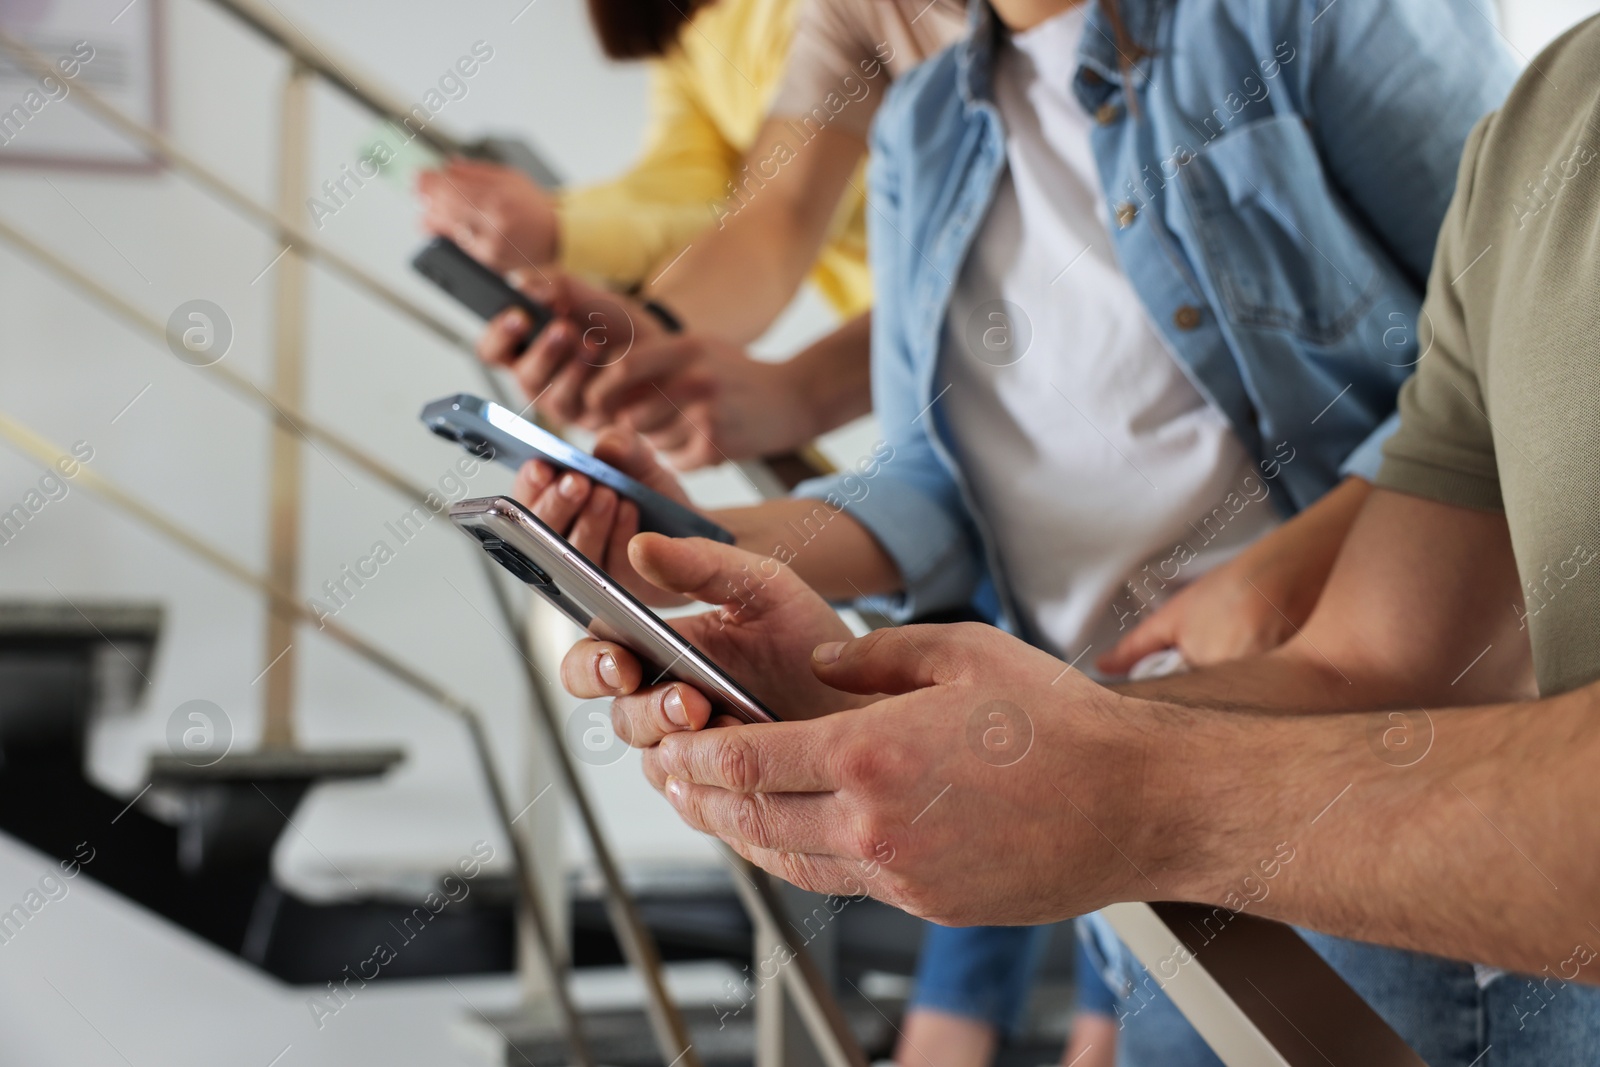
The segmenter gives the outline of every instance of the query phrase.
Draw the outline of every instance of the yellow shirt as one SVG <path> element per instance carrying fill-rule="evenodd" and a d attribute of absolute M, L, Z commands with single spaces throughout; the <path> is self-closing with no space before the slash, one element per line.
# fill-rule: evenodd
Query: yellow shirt
<path fill-rule="evenodd" d="M 671 53 L 651 64 L 651 117 L 643 153 L 631 171 L 613 181 L 568 192 L 561 198 L 562 260 L 569 270 L 623 286 L 650 280 L 650 272 L 724 214 L 719 208 L 727 197 L 778 89 L 803 0 L 718 0 L 697 14 Z M 846 191 L 832 230 L 810 277 L 841 315 L 851 316 L 871 306 L 870 278 L 866 264 L 864 183 L 859 176 Z"/>

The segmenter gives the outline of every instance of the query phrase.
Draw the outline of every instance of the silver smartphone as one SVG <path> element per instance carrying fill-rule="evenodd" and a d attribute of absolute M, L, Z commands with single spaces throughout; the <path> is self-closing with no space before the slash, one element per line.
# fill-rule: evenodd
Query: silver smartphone
<path fill-rule="evenodd" d="M 638 507 L 640 528 L 673 537 L 704 537 L 731 544 L 735 537 L 719 525 L 659 493 L 502 406 L 469 394 L 459 394 L 428 403 L 421 412 L 421 419 L 433 433 L 456 442 L 482 458 L 496 459 L 515 471 L 530 459 L 541 459 L 562 470 L 574 471 L 612 490 Z"/>
<path fill-rule="evenodd" d="M 452 521 L 473 537 L 501 565 L 540 594 L 593 637 L 621 645 L 636 654 L 646 668 L 644 683 L 649 686 L 669 678 L 689 684 L 709 698 L 715 713 L 727 714 L 749 723 L 768 723 L 780 720 L 705 655 L 518 502 L 503 496 L 461 500 L 449 508 Z"/>

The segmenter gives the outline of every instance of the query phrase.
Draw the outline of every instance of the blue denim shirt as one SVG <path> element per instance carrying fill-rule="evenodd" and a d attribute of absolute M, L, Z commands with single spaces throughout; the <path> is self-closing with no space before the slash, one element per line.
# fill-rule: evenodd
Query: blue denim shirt
<path fill-rule="evenodd" d="M 1276 483 L 1280 505 L 1292 513 L 1335 485 L 1344 464 L 1394 412 L 1396 392 L 1417 358 L 1415 327 L 1438 230 L 1450 199 L 1461 149 L 1474 122 L 1501 102 L 1517 72 L 1494 27 L 1470 0 L 1121 0 L 1124 23 L 1140 49 L 1127 86 L 1112 26 L 1097 2 L 1089 11 L 1071 91 L 1096 122 L 1091 139 L 1118 260 L 1181 367 Z M 874 605 L 899 619 L 969 603 L 986 578 L 998 575 L 984 527 L 951 449 L 936 376 L 951 293 L 1006 167 L 1004 129 L 992 95 L 991 72 L 1002 27 L 984 0 L 974 0 L 969 38 L 924 63 L 894 86 L 873 126 L 868 233 L 877 295 L 872 341 L 874 407 L 893 454 L 865 487 L 850 475 L 806 483 L 796 492 L 841 504 L 875 536 L 900 567 L 906 592 Z M 998 622 L 1016 629 L 1000 579 Z"/>

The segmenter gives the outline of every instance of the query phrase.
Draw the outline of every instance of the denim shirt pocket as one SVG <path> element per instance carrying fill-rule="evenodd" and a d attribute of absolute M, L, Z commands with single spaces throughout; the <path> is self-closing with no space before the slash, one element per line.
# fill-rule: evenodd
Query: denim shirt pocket
<path fill-rule="evenodd" d="M 1263 119 L 1229 131 L 1202 149 L 1180 169 L 1180 187 L 1205 264 L 1227 315 L 1240 326 L 1287 330 L 1313 346 L 1333 346 L 1346 337 L 1385 294 L 1386 270 L 1359 225 L 1348 217 L 1339 194 L 1330 186 L 1308 128 L 1299 116 L 1285 115 Z"/>

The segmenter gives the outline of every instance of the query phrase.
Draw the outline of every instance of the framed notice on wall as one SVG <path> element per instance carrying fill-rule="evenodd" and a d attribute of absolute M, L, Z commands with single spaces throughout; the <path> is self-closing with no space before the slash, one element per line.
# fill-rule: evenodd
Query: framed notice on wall
<path fill-rule="evenodd" d="M 152 170 L 158 164 L 144 149 L 101 121 L 72 98 L 79 89 L 88 89 L 125 114 L 156 129 L 165 127 L 161 0 L 0 0 L 0 32 L 30 48 L 50 70 L 34 69 L 0 47 L 0 163 L 91 169 Z"/>

